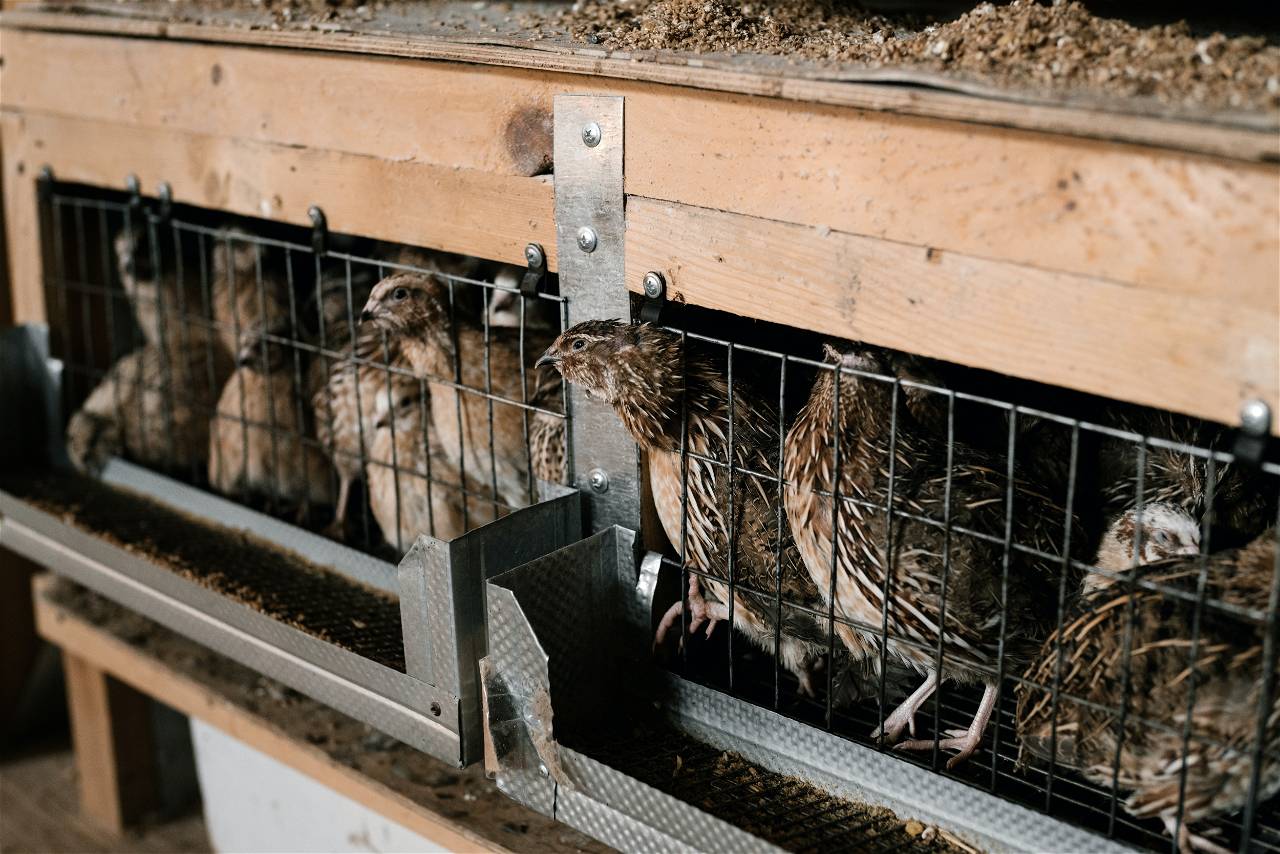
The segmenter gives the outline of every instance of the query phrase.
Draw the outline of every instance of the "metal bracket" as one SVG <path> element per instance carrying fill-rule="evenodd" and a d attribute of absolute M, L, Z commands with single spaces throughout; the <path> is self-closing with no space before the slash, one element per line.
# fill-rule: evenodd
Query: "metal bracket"
<path fill-rule="evenodd" d="M 655 323 L 659 321 L 662 310 L 666 304 L 666 280 L 662 273 L 655 271 L 650 271 L 644 276 L 643 283 L 645 298 L 639 314 L 640 320 L 649 323 Z"/>
<path fill-rule="evenodd" d="M 537 294 L 546 278 L 547 272 L 547 265 L 545 252 L 542 246 L 536 243 L 529 243 L 525 249 L 525 257 L 528 266 L 521 279 L 519 289 L 523 298 L 532 298 Z"/>
<path fill-rule="evenodd" d="M 591 319 L 630 318 L 630 298 L 625 286 L 624 252 L 625 236 L 623 174 L 623 98 L 614 96 L 556 95 L 554 102 L 555 207 L 560 284 L 571 324 Z M 635 444 L 609 405 L 588 399 L 580 390 L 570 384 L 568 406 L 571 417 L 571 472 L 587 506 L 587 530 L 594 533 L 617 525 L 634 529 L 639 526 L 638 456 Z M 608 483 L 607 490 L 592 490 L 592 472 L 597 483 Z"/>
<path fill-rule="evenodd" d="M 1242 405 L 1240 417 L 1240 427 L 1235 442 L 1233 453 L 1237 460 L 1250 467 L 1257 467 L 1262 461 L 1270 436 L 1272 414 L 1269 406 L 1261 399 L 1251 399 Z"/>
<path fill-rule="evenodd" d="M 157 189 L 157 219 L 159 223 L 166 223 L 172 217 L 172 190 L 171 185 L 167 182 L 161 182 Z"/>
<path fill-rule="evenodd" d="M 313 251 L 317 257 L 322 257 L 327 253 L 328 231 L 327 219 L 322 209 L 318 206 L 312 205 L 308 210 L 308 215 L 312 223 L 312 245 Z"/>

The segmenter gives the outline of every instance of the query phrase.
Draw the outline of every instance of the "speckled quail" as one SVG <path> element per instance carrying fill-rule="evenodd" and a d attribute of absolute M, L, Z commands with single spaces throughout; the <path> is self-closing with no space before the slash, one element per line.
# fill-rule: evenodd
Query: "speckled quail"
<path fill-rule="evenodd" d="M 781 565 L 782 619 L 779 649 L 781 663 L 799 679 L 802 692 L 813 695 L 812 672 L 826 650 L 827 633 L 804 608 L 818 608 L 819 597 L 784 526 L 780 527 L 777 486 L 778 424 L 776 410 L 741 386 L 734 390 L 731 418 L 725 373 L 708 355 L 682 342 L 680 335 L 646 324 L 628 324 L 617 321 L 590 321 L 573 326 L 560 335 L 538 362 L 555 366 L 567 381 L 581 386 L 588 395 L 611 404 L 647 457 L 651 487 L 663 529 L 690 567 L 707 575 L 701 583 L 690 573 L 691 630 L 708 620 L 727 619 L 733 602 L 733 625 L 761 649 L 774 653 L 779 604 L 776 595 Z M 681 604 L 676 602 L 658 630 L 663 634 L 680 619 Z M 716 601 L 706 602 L 700 589 L 703 583 Z M 733 474 L 726 471 L 732 447 Z M 731 601 L 728 583 L 731 577 L 735 587 Z"/>
<path fill-rule="evenodd" d="M 1052 624 L 1061 559 L 1042 559 L 1013 547 L 1007 553 L 1007 586 L 1004 579 L 1006 518 L 1012 543 L 1052 555 L 1060 554 L 1068 515 L 1016 474 L 1009 491 L 1004 461 L 957 443 L 948 459 L 946 443 L 918 425 L 899 405 L 893 436 L 895 387 L 878 352 L 856 349 L 843 353 L 828 345 L 825 358 L 834 368 L 822 370 L 786 439 L 784 462 L 786 512 L 806 567 L 825 599 L 834 591 L 834 608 L 837 632 L 852 656 L 879 661 L 887 637 L 887 655 L 917 670 L 926 680 L 872 734 L 895 742 L 908 728 L 914 735 L 914 714 L 944 679 L 985 685 L 982 701 L 969 729 L 940 740 L 940 748 L 958 751 L 947 765 L 953 766 L 976 751 L 998 696 L 1000 655 L 1007 673 L 1018 673 Z M 896 745 L 903 749 L 933 749 L 933 740 L 908 740 Z M 937 662 L 940 635 L 944 661 L 939 673 Z M 839 497 L 839 514 L 833 512 L 833 489 Z M 852 370 L 885 377 L 858 376 Z M 885 511 L 892 504 L 892 523 Z"/>

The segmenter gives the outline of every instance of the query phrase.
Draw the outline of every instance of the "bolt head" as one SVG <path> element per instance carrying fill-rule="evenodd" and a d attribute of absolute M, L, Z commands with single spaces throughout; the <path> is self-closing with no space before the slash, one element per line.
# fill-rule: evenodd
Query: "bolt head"
<path fill-rule="evenodd" d="M 665 280 L 662 274 L 655 271 L 650 271 L 644 276 L 643 283 L 644 292 L 647 297 L 651 299 L 656 299 L 661 298 L 665 291 Z"/>
<path fill-rule="evenodd" d="M 541 267 L 545 261 L 545 256 L 541 247 L 536 244 L 530 243 L 525 248 L 524 254 L 527 264 L 532 267 Z"/>
<path fill-rule="evenodd" d="M 591 489 L 597 493 L 603 493 L 607 491 L 609 487 L 609 479 L 607 473 L 598 467 L 590 471 L 588 477 L 588 482 Z"/>
<path fill-rule="evenodd" d="M 1252 399 L 1243 404 L 1240 415 L 1242 429 L 1248 434 L 1256 436 L 1264 436 L 1269 432 L 1271 421 L 1271 411 L 1268 405 L 1261 399 Z"/>
<path fill-rule="evenodd" d="M 589 147 L 595 147 L 602 141 L 602 131 L 598 123 L 594 122 L 590 122 L 582 128 L 581 136 L 584 143 Z"/>
<path fill-rule="evenodd" d="M 589 227 L 582 227 L 577 234 L 577 244 L 582 251 L 588 253 L 594 252 L 597 246 L 597 236 L 595 231 Z"/>

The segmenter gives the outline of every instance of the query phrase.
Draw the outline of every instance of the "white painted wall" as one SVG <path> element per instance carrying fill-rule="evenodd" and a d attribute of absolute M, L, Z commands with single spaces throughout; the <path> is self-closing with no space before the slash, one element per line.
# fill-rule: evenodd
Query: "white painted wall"
<path fill-rule="evenodd" d="M 354 801 L 205 724 L 192 717 L 191 732 L 209 836 L 213 848 L 219 852 L 421 852 L 443 852 L 448 850 L 397 823 L 390 822 Z"/>

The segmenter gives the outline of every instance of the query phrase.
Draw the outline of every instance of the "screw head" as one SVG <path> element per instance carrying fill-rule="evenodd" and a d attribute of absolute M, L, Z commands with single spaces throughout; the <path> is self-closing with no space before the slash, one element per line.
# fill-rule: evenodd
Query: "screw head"
<path fill-rule="evenodd" d="M 588 483 L 593 492 L 599 493 L 603 493 L 607 491 L 609 487 L 609 477 L 603 469 L 595 468 L 588 473 Z"/>
<path fill-rule="evenodd" d="M 543 249 L 538 244 L 530 243 L 525 247 L 524 256 L 528 265 L 532 267 L 541 267 L 545 262 L 545 255 Z"/>
<path fill-rule="evenodd" d="M 662 297 L 665 292 L 666 285 L 664 276 L 660 273 L 655 271 L 651 271 L 646 273 L 643 279 L 643 286 L 646 297 L 653 299 L 658 299 Z"/>
<path fill-rule="evenodd" d="M 582 128 L 581 135 L 583 142 L 589 147 L 595 147 L 602 141 L 602 131 L 598 123 L 594 122 L 590 122 Z"/>
<path fill-rule="evenodd" d="M 1251 399 L 1243 404 L 1240 414 L 1241 428 L 1245 433 L 1255 436 L 1264 436 L 1270 431 L 1271 417 L 1271 411 L 1268 405 L 1261 399 Z"/>
<path fill-rule="evenodd" d="M 588 253 L 594 252 L 597 246 L 597 236 L 595 231 L 589 227 L 582 227 L 577 234 L 577 244 L 582 251 Z"/>

